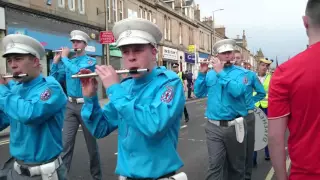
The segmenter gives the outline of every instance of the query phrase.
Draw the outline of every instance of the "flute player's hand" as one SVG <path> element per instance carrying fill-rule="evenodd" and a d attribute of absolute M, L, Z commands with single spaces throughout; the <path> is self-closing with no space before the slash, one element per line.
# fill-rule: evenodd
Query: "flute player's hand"
<path fill-rule="evenodd" d="M 209 60 L 207 59 L 205 59 L 204 62 L 200 63 L 200 70 L 199 71 L 203 73 L 207 73 L 208 69 L 209 69 L 208 66 Z"/>
<path fill-rule="evenodd" d="M 91 97 L 96 95 L 98 87 L 98 83 L 96 79 L 97 78 L 91 77 L 89 78 L 80 78 L 80 79 L 82 86 L 82 93 L 84 97 Z M 91 73 L 91 70 L 87 69 L 81 69 L 79 73 L 77 74 L 87 74 Z"/>
<path fill-rule="evenodd" d="M 106 90 L 111 86 L 115 84 L 121 83 L 120 82 L 119 77 L 118 75 L 112 66 L 100 65 L 102 66 L 96 65 L 96 72 L 101 80 Z"/>

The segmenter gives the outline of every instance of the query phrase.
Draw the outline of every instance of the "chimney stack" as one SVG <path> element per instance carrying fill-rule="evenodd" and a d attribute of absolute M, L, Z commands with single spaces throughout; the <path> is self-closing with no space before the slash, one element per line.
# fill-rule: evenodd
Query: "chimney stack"
<path fill-rule="evenodd" d="M 194 12 L 194 16 L 196 20 L 200 21 L 200 8 L 198 3 L 196 9 Z"/>

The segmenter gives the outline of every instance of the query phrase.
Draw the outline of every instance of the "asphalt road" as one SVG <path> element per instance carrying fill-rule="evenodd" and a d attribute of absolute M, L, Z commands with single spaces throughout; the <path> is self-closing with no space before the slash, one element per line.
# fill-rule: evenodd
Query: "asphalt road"
<path fill-rule="evenodd" d="M 187 124 L 183 123 L 181 125 L 180 139 L 179 143 L 178 150 L 185 164 L 185 166 L 180 170 L 187 174 L 189 180 L 200 180 L 204 179 L 208 161 L 207 156 L 207 151 L 205 137 L 204 127 L 206 120 L 203 116 L 206 102 L 205 100 L 188 102 L 187 106 L 190 116 L 190 120 Z M 114 173 L 117 157 L 117 133 L 116 132 L 103 139 L 99 140 L 100 156 L 102 164 L 103 179 L 108 180 L 116 180 L 117 177 Z M 81 129 L 80 127 L 77 135 L 76 144 L 70 175 L 70 179 L 75 180 L 90 180 L 89 161 L 86 146 Z M 260 151 L 258 154 L 258 166 L 253 171 L 252 180 L 275 180 L 270 161 L 264 161 L 264 152 Z M 2 138 L 0 141 L 0 163 L 3 163 L 9 156 L 8 140 Z M 286 164 L 290 164 L 289 159 Z"/>

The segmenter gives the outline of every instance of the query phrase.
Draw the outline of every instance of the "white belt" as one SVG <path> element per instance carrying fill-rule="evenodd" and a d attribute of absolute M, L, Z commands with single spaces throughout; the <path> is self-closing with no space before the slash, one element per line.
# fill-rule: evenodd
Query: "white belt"
<path fill-rule="evenodd" d="M 184 172 L 180 172 L 180 173 L 174 175 L 168 178 L 160 178 L 156 180 L 188 180 L 187 176 Z M 118 180 L 127 180 L 128 178 L 123 176 L 119 176 Z"/>
<path fill-rule="evenodd" d="M 26 165 L 22 166 L 15 161 L 14 164 L 14 169 L 19 175 L 23 174 L 24 175 L 30 174 L 30 177 L 36 176 L 40 176 L 40 174 L 43 178 L 44 176 L 51 177 L 55 174 L 56 174 L 56 170 L 59 168 L 62 163 L 63 162 L 61 157 L 59 156 L 56 160 L 49 163 L 40 165 L 38 166 L 29 167 Z M 51 180 L 55 180 L 54 176 Z M 44 177 L 43 179 L 45 179 Z M 26 172 L 27 171 L 29 172 Z"/>
<path fill-rule="evenodd" d="M 244 121 L 243 117 L 239 117 L 234 120 L 228 121 L 227 126 L 227 127 L 234 126 L 235 126 L 236 136 L 238 142 L 241 143 L 243 142 L 244 138 L 245 131 L 244 126 L 243 119 Z M 221 121 L 213 120 L 209 120 L 209 122 L 218 126 L 221 126 L 220 122 L 223 122 Z"/>
<path fill-rule="evenodd" d="M 68 97 L 68 101 L 72 103 L 72 102 L 76 102 L 78 104 L 83 104 L 84 102 L 84 98 L 76 98 Z"/>

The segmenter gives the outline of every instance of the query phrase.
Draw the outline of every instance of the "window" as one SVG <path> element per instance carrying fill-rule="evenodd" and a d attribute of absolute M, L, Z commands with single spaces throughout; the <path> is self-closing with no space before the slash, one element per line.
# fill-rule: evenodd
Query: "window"
<path fill-rule="evenodd" d="M 179 44 L 183 44 L 182 41 L 182 25 L 180 22 L 179 27 Z"/>
<path fill-rule="evenodd" d="M 168 17 L 164 16 L 164 39 L 167 39 L 167 18 Z"/>
<path fill-rule="evenodd" d="M 69 8 L 71 11 L 75 11 L 75 0 L 68 0 L 68 4 Z"/>
<path fill-rule="evenodd" d="M 85 14 L 85 2 L 84 1 L 86 0 L 78 0 L 78 5 L 79 13 L 81 14 Z"/>
<path fill-rule="evenodd" d="M 172 19 L 168 18 L 168 27 L 167 25 L 168 29 L 168 39 L 170 42 L 171 38 L 171 20 Z"/>
<path fill-rule="evenodd" d="M 148 10 L 146 8 L 144 11 L 144 19 L 148 19 Z"/>
<path fill-rule="evenodd" d="M 211 35 L 207 34 L 207 50 L 210 51 L 210 36 Z"/>
<path fill-rule="evenodd" d="M 110 3 L 111 5 L 111 0 L 107 0 L 107 4 L 108 18 L 108 22 L 111 22 L 111 10 Z"/>
<path fill-rule="evenodd" d="M 65 6 L 65 0 L 58 0 L 58 6 L 64 8 Z"/>
<path fill-rule="evenodd" d="M 123 0 L 120 0 L 119 3 L 119 20 L 122 20 L 123 18 Z"/>
<path fill-rule="evenodd" d="M 140 18 L 143 18 L 143 11 L 141 7 L 139 9 Z"/>
<path fill-rule="evenodd" d="M 200 44 L 199 42 L 200 48 L 204 48 L 203 47 L 204 36 L 202 31 L 200 31 Z"/>
<path fill-rule="evenodd" d="M 152 21 L 152 12 L 150 10 L 148 13 L 148 20 L 151 21 Z"/>
<path fill-rule="evenodd" d="M 117 10 L 118 0 L 113 0 L 113 22 L 117 22 L 118 18 Z"/>
<path fill-rule="evenodd" d="M 172 9 L 174 10 L 175 9 L 174 0 L 172 3 Z"/>
<path fill-rule="evenodd" d="M 193 45 L 194 44 L 193 39 L 193 30 L 190 26 L 189 29 L 189 45 Z"/>

